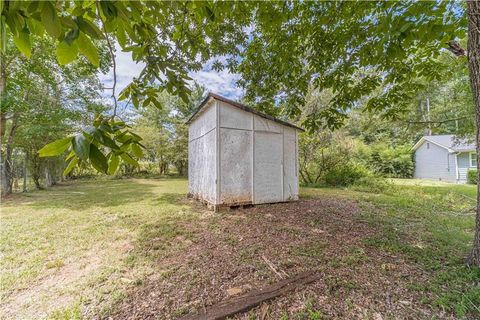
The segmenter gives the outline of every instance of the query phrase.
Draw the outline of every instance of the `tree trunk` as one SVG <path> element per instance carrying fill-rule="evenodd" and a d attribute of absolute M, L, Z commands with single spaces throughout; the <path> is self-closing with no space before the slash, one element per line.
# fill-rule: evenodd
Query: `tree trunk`
<path fill-rule="evenodd" d="M 28 168 L 27 170 L 28 164 L 28 151 L 25 151 L 24 165 L 23 170 L 23 192 L 27 192 L 27 178 Z"/>
<path fill-rule="evenodd" d="M 480 1 L 467 1 L 468 25 L 468 45 L 467 49 L 469 70 L 470 76 L 470 81 L 476 113 L 476 140 L 477 162 L 477 179 L 480 178 Z M 472 250 L 467 260 L 468 265 L 480 267 L 480 183 L 477 182 L 477 198 L 476 221 L 474 240 Z"/>
<path fill-rule="evenodd" d="M 53 185 L 53 181 L 49 166 L 49 164 L 47 163 L 44 170 L 45 172 L 45 187 L 47 188 L 52 186 Z"/>
<path fill-rule="evenodd" d="M 34 151 L 30 153 L 31 158 L 30 162 L 31 166 L 31 173 L 32 179 L 37 189 L 41 191 L 42 187 L 40 183 L 41 169 L 41 161 L 39 157 L 37 152 Z"/>
<path fill-rule="evenodd" d="M 0 59 L 0 95 L 0 99 L 3 99 L 5 97 L 6 85 L 6 67 L 4 61 L 1 61 L 4 59 Z M 6 128 L 6 114 L 4 109 L 0 110 L 0 150 L 1 148 L 1 143 L 2 143 Z"/>
<path fill-rule="evenodd" d="M 18 126 L 18 122 L 19 114 L 14 112 L 12 120 L 12 126 L 11 126 L 7 142 L 5 154 L 5 158 L 1 160 L 3 160 L 2 167 L 1 166 L 2 172 L 2 191 L 3 195 L 12 194 L 13 174 L 13 165 L 12 161 L 13 145 L 15 134 Z"/>
<path fill-rule="evenodd" d="M 430 136 L 432 135 L 432 127 L 430 113 L 430 100 L 428 96 L 426 99 L 426 115 L 428 123 L 427 135 Z"/>
<path fill-rule="evenodd" d="M 8 188 L 7 185 L 7 178 L 5 174 L 5 164 L 2 144 L 6 129 L 6 114 L 3 106 L 0 110 L 0 185 L 1 195 L 5 195 Z M 5 97 L 6 85 L 6 69 L 2 54 L 0 61 L 0 99 L 3 99 Z M 1 103 L 3 104 L 3 100 Z"/>

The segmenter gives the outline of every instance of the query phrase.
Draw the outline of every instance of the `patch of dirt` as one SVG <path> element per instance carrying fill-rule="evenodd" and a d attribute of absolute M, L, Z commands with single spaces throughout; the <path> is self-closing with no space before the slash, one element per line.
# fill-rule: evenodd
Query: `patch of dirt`
<path fill-rule="evenodd" d="M 70 261 L 59 267 L 51 270 L 50 274 L 38 280 L 36 284 L 24 289 L 14 292 L 3 300 L 0 305 L 0 313 L 3 319 L 41 319 L 45 318 L 51 313 L 56 310 L 67 307 L 75 301 L 75 296 L 64 292 L 66 288 L 81 281 L 101 265 L 101 257 L 96 250 L 92 250 L 82 257 L 75 261 Z"/>
<path fill-rule="evenodd" d="M 368 318 L 379 319 L 391 318 L 412 319 L 437 317 L 444 318 L 449 315 L 436 313 L 421 302 L 422 294 L 408 289 L 409 285 L 422 283 L 428 276 L 421 268 L 402 258 L 364 245 L 362 240 L 378 234 L 359 215 L 360 211 L 355 201 L 330 198 L 321 198 L 281 204 L 262 205 L 246 209 L 239 209 L 222 214 L 212 215 L 189 224 L 179 223 L 180 227 L 192 235 L 191 242 L 179 251 L 172 252 L 155 261 L 160 272 L 154 274 L 140 285 L 134 286 L 129 290 L 127 298 L 115 306 L 111 319 L 175 319 L 183 315 L 227 299 L 233 295 L 246 292 L 245 288 L 256 288 L 308 270 L 315 270 L 322 275 L 320 280 L 291 294 L 278 298 L 251 311 L 260 319 L 278 319 L 286 313 L 290 315 L 314 309 L 325 318 L 360 319 Z M 244 319 L 248 315 L 238 315 L 236 319 Z"/>

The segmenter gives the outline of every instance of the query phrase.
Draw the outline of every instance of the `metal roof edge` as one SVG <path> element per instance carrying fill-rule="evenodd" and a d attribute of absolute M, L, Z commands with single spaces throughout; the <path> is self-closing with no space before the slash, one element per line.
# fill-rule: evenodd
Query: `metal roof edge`
<path fill-rule="evenodd" d="M 279 119 L 264 113 L 258 111 L 252 108 L 245 105 L 229 99 L 214 93 L 209 92 L 207 96 L 197 109 L 192 115 L 185 123 L 188 124 L 192 122 L 201 111 L 208 103 L 210 99 L 215 99 L 226 103 L 243 110 L 254 114 L 269 120 L 276 122 L 285 126 L 288 126 L 304 132 L 306 130 L 302 128 L 288 122 Z"/>

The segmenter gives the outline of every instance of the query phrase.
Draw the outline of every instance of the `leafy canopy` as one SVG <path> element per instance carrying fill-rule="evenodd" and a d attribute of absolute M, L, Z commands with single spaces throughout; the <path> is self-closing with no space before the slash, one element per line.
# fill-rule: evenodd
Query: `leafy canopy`
<path fill-rule="evenodd" d="M 56 40 L 56 53 L 59 63 L 66 64 L 83 55 L 94 65 L 98 65 L 98 55 L 95 43 L 99 40 L 115 40 L 123 51 L 131 52 L 133 60 L 145 64 L 138 77 L 120 93 L 119 99 L 130 101 L 137 107 L 152 104 L 161 107 L 158 97 L 159 89 L 187 100 L 190 93 L 188 71 L 199 70 L 208 59 L 219 58 L 213 65 L 215 69 L 227 68 L 242 75 L 241 85 L 246 88 L 246 100 L 252 102 L 261 109 L 272 111 L 281 107 L 281 113 L 289 117 L 299 117 L 309 86 L 321 90 L 331 89 L 334 95 L 326 106 L 306 116 L 303 125 L 313 131 L 324 123 L 331 128 L 339 127 L 360 99 L 368 98 L 366 109 L 394 119 L 405 106 L 405 102 L 422 85 L 417 79 L 434 79 L 439 77 L 439 65 L 436 60 L 441 50 L 451 40 L 465 35 L 464 7 L 457 2 L 418 2 L 414 1 L 392 2 L 223 2 L 201 1 L 197 2 L 129 1 L 26 1 L 20 2 L 2 1 L 1 6 L 2 18 L 1 31 L 12 36 L 18 49 L 27 57 L 31 55 L 32 35 L 47 35 Z M 88 133 L 82 133 L 91 148 L 82 151 L 75 146 L 82 143 L 73 139 L 71 146 L 80 160 L 88 154 L 100 158 L 96 166 L 105 172 L 105 160 L 96 150 L 100 145 L 114 151 L 100 137 L 115 135 L 115 120 L 99 119 L 111 131 L 94 128 L 102 132 L 96 137 Z M 122 159 L 128 162 L 130 158 L 123 155 Z"/>
<path fill-rule="evenodd" d="M 356 106 L 359 100 L 368 97 L 367 110 L 393 118 L 404 108 L 410 96 L 420 88 L 418 79 L 437 79 L 441 73 L 437 58 L 450 40 L 465 36 L 466 21 L 462 3 L 444 1 L 440 2 L 395 1 L 387 2 L 270 2 L 262 3 L 255 12 L 255 26 L 248 46 L 241 53 L 241 58 L 234 61 L 233 67 L 242 75 L 241 83 L 246 89 L 246 98 L 267 110 L 272 105 L 282 105 L 284 115 L 298 118 L 305 103 L 305 97 L 310 86 L 319 90 L 332 90 L 334 95 L 327 105 L 305 119 L 304 126 L 312 130 L 319 128 L 324 120 L 330 128 L 336 128 L 344 122 L 350 110 Z"/>
<path fill-rule="evenodd" d="M 241 31 L 243 26 L 248 24 L 250 3 L 202 2 L 125 1 L 1 1 L 2 25 L 2 35 L 7 32 L 12 35 L 18 49 L 28 58 L 31 54 L 32 35 L 42 36 L 48 35 L 57 41 L 56 48 L 57 59 L 60 64 L 71 63 L 80 54 L 84 56 L 95 66 L 100 65 L 95 42 L 108 37 L 118 43 L 123 51 L 131 52 L 133 61 L 146 64 L 137 79 L 120 94 L 120 100 L 131 99 L 134 105 L 158 103 L 156 98 L 157 88 L 179 96 L 186 102 L 190 93 L 188 71 L 199 70 L 204 62 L 213 56 L 238 52 L 237 45 L 245 41 L 246 35 Z M 149 85 L 154 81 L 158 81 L 155 87 Z M 3 41 L 1 47 L 2 51 L 5 46 Z"/>
<path fill-rule="evenodd" d="M 56 55 L 59 64 L 66 65 L 83 56 L 94 66 L 98 67 L 100 63 L 98 43 L 104 41 L 117 42 L 123 51 L 131 52 L 134 62 L 142 62 L 145 66 L 136 79 L 120 93 L 119 99 L 131 102 L 137 107 L 153 104 L 160 109 L 159 92 L 165 90 L 170 94 L 178 96 L 187 102 L 190 93 L 188 71 L 199 70 L 204 62 L 212 56 L 235 52 L 237 43 L 241 43 L 243 34 L 240 26 L 244 24 L 242 7 L 249 7 L 247 3 L 186 2 L 129 1 L 0 1 L 2 40 L 0 46 L 1 53 L 5 53 L 7 36 L 12 37 L 17 49 L 27 57 L 31 57 L 35 39 L 49 36 L 55 41 Z M 120 160 L 129 164 L 136 165 L 135 157 L 141 157 L 142 151 L 140 142 L 141 138 L 133 133 L 124 122 L 114 118 L 99 117 L 90 128 L 81 132 L 74 137 L 54 142 L 41 150 L 40 155 L 49 156 L 62 154 L 67 148 L 71 151 L 67 157 L 69 164 L 65 173 L 72 169 L 76 163 L 87 160 L 99 171 L 107 173 L 115 172 Z"/>

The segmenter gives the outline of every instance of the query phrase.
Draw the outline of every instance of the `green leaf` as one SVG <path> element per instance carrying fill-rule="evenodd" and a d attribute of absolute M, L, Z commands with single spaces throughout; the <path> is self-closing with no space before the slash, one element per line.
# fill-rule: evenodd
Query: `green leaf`
<path fill-rule="evenodd" d="M 58 44 L 56 51 L 56 53 L 58 61 L 61 65 L 65 65 L 73 61 L 77 57 L 78 53 L 78 48 L 75 42 L 73 42 L 70 46 L 67 42 L 63 41 Z"/>
<path fill-rule="evenodd" d="M 45 29 L 41 22 L 38 21 L 34 19 L 28 19 L 27 22 L 29 30 L 32 34 L 34 34 L 38 36 L 43 36 L 45 31 Z"/>
<path fill-rule="evenodd" d="M 31 14 L 38 10 L 40 1 L 33 1 L 28 5 L 27 10 L 27 11 L 30 15 Z M 2 2 L 3 4 L 3 1 Z"/>
<path fill-rule="evenodd" d="M 78 157 L 74 157 L 69 163 L 68 165 L 63 172 L 63 176 L 65 176 L 69 174 L 77 164 L 78 162 Z"/>
<path fill-rule="evenodd" d="M 5 35 L 6 33 L 6 27 L 5 18 L 4 16 L 0 16 L 0 35 Z M 7 37 L 5 36 L 0 36 L 0 52 L 5 52 L 6 42 Z M 1 2 L 3 2 L 4 1 L 0 1 Z"/>
<path fill-rule="evenodd" d="M 414 24 L 410 22 L 408 22 L 406 23 L 400 28 L 400 32 L 404 32 L 408 29 Z"/>
<path fill-rule="evenodd" d="M 88 127 L 84 132 L 90 140 L 94 139 L 103 144 L 104 140 L 103 132 L 97 128 L 93 127 Z"/>
<path fill-rule="evenodd" d="M 109 165 L 108 168 L 108 174 L 112 175 L 115 174 L 118 168 L 119 164 L 119 157 L 115 155 L 112 155 L 110 159 Z"/>
<path fill-rule="evenodd" d="M 65 152 L 70 145 L 72 141 L 72 137 L 67 137 L 69 138 L 60 139 L 52 142 L 46 145 L 38 151 L 39 156 L 42 157 L 46 157 L 57 156 Z"/>
<path fill-rule="evenodd" d="M 22 53 L 28 58 L 32 57 L 31 56 L 31 48 L 30 37 L 28 33 L 23 31 L 19 33 L 18 37 L 14 36 L 13 40 L 16 46 L 19 50 Z"/>
<path fill-rule="evenodd" d="M 127 144 L 131 142 L 133 140 L 131 135 L 127 134 L 129 133 L 124 132 L 124 133 L 117 136 L 116 137 L 116 141 L 121 142 L 123 144 L 122 146 Z"/>
<path fill-rule="evenodd" d="M 75 154 L 75 153 L 73 149 L 71 150 L 70 151 L 65 159 L 65 161 L 67 161 L 76 155 Z"/>
<path fill-rule="evenodd" d="M 78 39 L 79 35 L 79 31 L 78 28 L 73 28 L 75 29 L 70 30 L 66 35 L 64 39 L 65 42 L 70 45 L 72 44 L 74 40 Z"/>
<path fill-rule="evenodd" d="M 84 33 L 80 33 L 80 34 L 77 41 L 80 52 L 96 67 L 100 66 L 99 65 L 99 58 L 96 47 L 95 47 L 91 41 Z"/>
<path fill-rule="evenodd" d="M 107 20 L 111 20 L 113 18 L 117 16 L 117 9 L 115 6 L 115 4 L 109 1 L 100 1 L 100 7 L 102 11 L 102 12 L 107 19 Z"/>
<path fill-rule="evenodd" d="M 123 22 L 120 21 L 118 24 L 116 32 L 118 42 L 123 49 L 125 47 L 127 43 L 127 39 L 125 33 Z"/>
<path fill-rule="evenodd" d="M 90 144 L 86 137 L 81 133 L 77 135 L 76 135 L 72 141 L 73 150 L 74 150 L 76 155 L 81 159 L 83 160 L 87 160 L 89 156 L 90 148 Z"/>
<path fill-rule="evenodd" d="M 120 155 L 123 160 L 127 163 L 134 166 L 138 166 L 138 162 L 133 159 L 130 155 L 126 153 L 123 153 Z"/>
<path fill-rule="evenodd" d="M 82 16 L 78 16 L 76 20 L 79 27 L 81 31 L 85 32 L 87 34 L 91 37 L 95 39 L 99 39 L 102 35 L 102 33 L 98 27 L 92 22 L 88 20 L 83 18 Z"/>
<path fill-rule="evenodd" d="M 112 139 L 105 134 L 103 134 L 103 145 L 104 145 L 112 150 L 113 150 L 117 151 L 121 149 L 120 148 Z"/>
<path fill-rule="evenodd" d="M 138 158 L 139 158 L 143 157 L 143 153 L 142 149 L 136 144 L 134 143 L 131 145 L 131 149 L 134 155 Z"/>
<path fill-rule="evenodd" d="M 101 151 L 93 144 L 91 144 L 90 147 L 89 158 L 90 162 L 95 169 L 100 172 L 107 173 L 108 167 L 108 163 L 107 159 Z"/>
<path fill-rule="evenodd" d="M 133 132 L 129 131 L 129 134 L 132 136 L 133 140 L 137 142 L 142 140 L 142 137 L 141 137 Z"/>
<path fill-rule="evenodd" d="M 56 39 L 62 35 L 62 27 L 54 6 L 49 2 L 45 2 L 42 9 L 41 14 L 41 21 L 47 32 L 49 34 Z"/>

